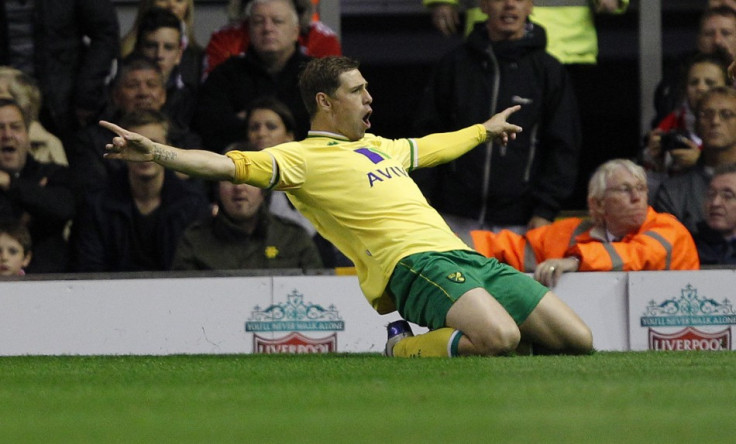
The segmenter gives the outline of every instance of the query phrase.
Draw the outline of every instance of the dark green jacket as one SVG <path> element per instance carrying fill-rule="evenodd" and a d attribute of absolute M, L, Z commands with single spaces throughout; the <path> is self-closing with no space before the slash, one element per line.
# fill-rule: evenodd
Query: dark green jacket
<path fill-rule="evenodd" d="M 218 215 L 193 224 L 187 229 L 179 243 L 173 263 L 173 270 L 214 270 L 296 268 L 305 269 L 322 268 L 322 262 L 318 251 L 312 239 L 303 228 L 296 223 L 266 212 L 260 212 L 260 222 L 254 232 L 249 235 L 234 224 L 223 212 Z"/>

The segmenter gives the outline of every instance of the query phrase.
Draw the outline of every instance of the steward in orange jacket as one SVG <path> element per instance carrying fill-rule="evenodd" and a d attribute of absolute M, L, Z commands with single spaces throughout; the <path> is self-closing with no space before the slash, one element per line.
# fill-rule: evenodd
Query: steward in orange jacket
<path fill-rule="evenodd" d="M 507 230 L 498 233 L 482 230 L 470 231 L 476 250 L 488 257 L 493 257 L 522 271 L 534 272 L 538 263 L 554 258 L 577 257 L 579 261 L 578 271 L 630 271 L 653 270 L 690 270 L 699 269 L 700 264 L 695 244 L 689 231 L 672 215 L 665 213 L 657 213 L 649 206 L 644 222 L 637 231 L 628 234 L 618 241 L 608 242 L 606 229 L 594 225 L 590 219 L 568 218 L 529 231 L 523 236 Z"/>

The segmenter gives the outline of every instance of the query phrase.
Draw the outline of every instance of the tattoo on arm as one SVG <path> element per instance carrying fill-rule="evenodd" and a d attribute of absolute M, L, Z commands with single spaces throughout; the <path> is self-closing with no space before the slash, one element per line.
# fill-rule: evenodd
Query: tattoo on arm
<path fill-rule="evenodd" d="M 176 153 L 165 149 L 161 145 L 157 144 L 154 144 L 154 148 L 152 153 L 154 161 L 162 160 L 163 161 L 167 161 L 175 159 L 177 157 Z"/>

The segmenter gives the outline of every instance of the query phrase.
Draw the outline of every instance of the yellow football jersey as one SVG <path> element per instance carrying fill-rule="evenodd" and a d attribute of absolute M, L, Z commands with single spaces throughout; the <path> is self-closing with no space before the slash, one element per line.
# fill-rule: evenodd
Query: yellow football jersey
<path fill-rule="evenodd" d="M 361 288 L 367 299 L 380 314 L 395 310 L 394 304 L 384 292 L 396 264 L 403 257 L 420 252 L 471 249 L 453 233 L 436 210 L 431 207 L 408 173 L 415 168 L 435 165 L 453 159 L 486 140 L 486 131 L 481 124 L 460 131 L 432 135 L 417 139 L 386 139 L 370 134 L 357 141 L 350 141 L 338 134 L 312 131 L 304 141 L 287 143 L 263 150 L 258 157 L 251 152 L 231 152 L 227 154 L 236 162 L 236 181 L 285 191 L 296 208 L 312 222 L 321 235 L 331 242 L 355 264 Z M 271 163 L 262 153 L 270 155 Z"/>

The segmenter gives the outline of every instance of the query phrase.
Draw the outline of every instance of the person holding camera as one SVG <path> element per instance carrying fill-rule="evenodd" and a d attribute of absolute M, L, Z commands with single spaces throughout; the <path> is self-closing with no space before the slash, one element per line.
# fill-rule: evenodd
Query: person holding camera
<path fill-rule="evenodd" d="M 702 141 L 695 131 L 695 110 L 704 93 L 716 86 L 725 86 L 728 78 L 727 72 L 728 60 L 719 53 L 709 54 L 697 52 L 689 61 L 681 89 L 684 96 L 679 107 L 662 119 L 656 127 L 648 133 L 645 139 L 646 144 L 641 154 L 641 163 L 647 171 L 647 180 L 652 199 L 660 184 L 668 177 L 679 174 L 693 167 L 701 155 Z"/>
<path fill-rule="evenodd" d="M 736 162 L 736 88 L 721 85 L 706 92 L 700 101 L 696 114 L 696 125 L 699 135 L 702 139 L 702 153 L 696 165 L 683 173 L 666 179 L 661 185 L 656 195 L 653 207 L 660 212 L 667 212 L 674 215 L 694 234 L 698 232 L 697 223 L 705 219 L 704 202 L 710 181 L 715 169 L 722 165 Z"/>

